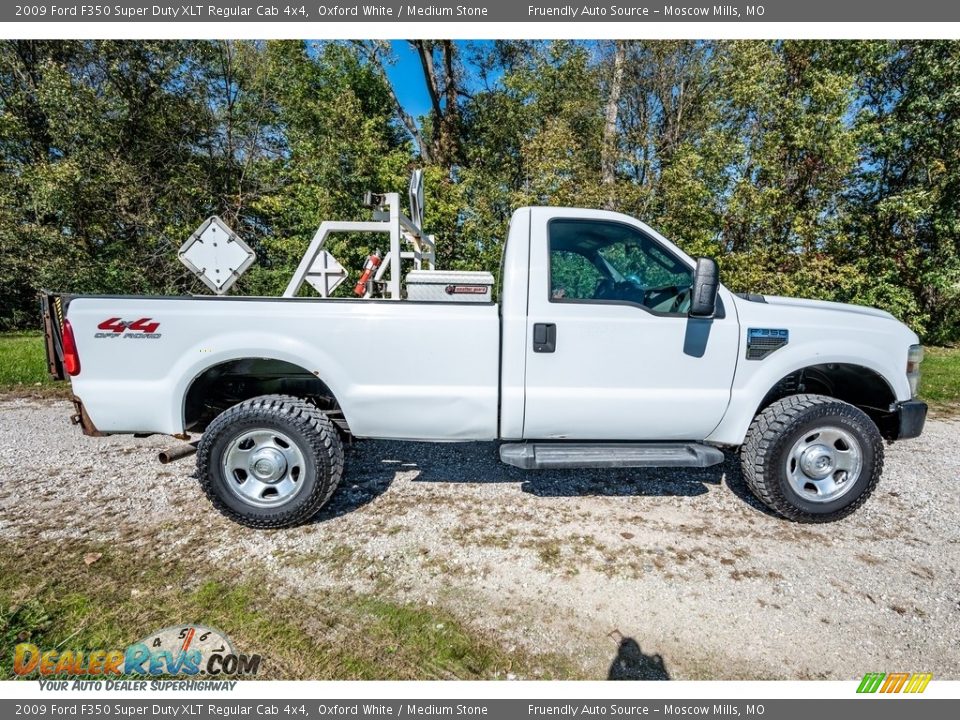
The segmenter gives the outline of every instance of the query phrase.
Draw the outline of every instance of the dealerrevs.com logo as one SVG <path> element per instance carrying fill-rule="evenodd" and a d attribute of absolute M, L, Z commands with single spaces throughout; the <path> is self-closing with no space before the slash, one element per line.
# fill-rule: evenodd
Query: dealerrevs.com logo
<path fill-rule="evenodd" d="M 252 677 L 258 673 L 262 655 L 237 653 L 227 636 L 218 630 L 200 625 L 181 625 L 165 628 L 123 649 L 70 650 L 66 649 L 44 649 L 30 643 L 17 644 L 14 651 L 14 673 L 19 676 L 37 675 L 41 678 L 102 679 L 106 680 L 121 677 L 187 676 L 192 678 L 219 679 L 242 676 Z"/>
<path fill-rule="evenodd" d="M 156 339 L 161 337 L 161 333 L 157 332 L 161 324 L 148 317 L 130 321 L 126 321 L 118 317 L 110 317 L 97 325 L 98 331 L 94 337 L 98 339 L 109 338 L 117 338 Z"/>

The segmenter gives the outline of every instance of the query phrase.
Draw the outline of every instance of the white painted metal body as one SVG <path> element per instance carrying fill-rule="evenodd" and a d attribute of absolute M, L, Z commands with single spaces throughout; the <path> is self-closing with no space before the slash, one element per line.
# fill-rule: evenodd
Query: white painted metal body
<path fill-rule="evenodd" d="M 708 321 L 660 315 L 624 303 L 551 303 L 547 276 L 547 223 L 554 218 L 605 218 L 637 227 L 692 268 L 695 262 L 646 225 L 617 213 L 563 208 L 520 208 L 512 218 L 503 261 L 499 307 L 491 303 L 434 303 L 294 298 L 248 298 L 75 297 L 67 306 L 82 366 L 72 385 L 95 426 L 103 432 L 183 433 L 185 396 L 194 379 L 216 364 L 244 358 L 269 358 L 290 362 L 320 377 L 336 396 L 352 432 L 357 436 L 437 441 L 509 439 L 704 440 L 726 445 L 740 444 L 763 396 L 786 374 L 816 363 L 849 363 L 872 369 L 885 379 L 899 402 L 911 396 L 905 372 L 908 348 L 919 341 L 914 333 L 887 313 L 869 308 L 778 298 L 753 303 L 720 288 L 723 315 Z M 745 361 L 746 331 L 753 327 L 788 328 L 791 342 L 761 361 Z M 160 322 L 154 338 L 97 337 L 97 324 L 114 317 Z M 531 341 L 534 323 L 556 323 L 558 330 L 556 353 L 533 353 Z M 302 283 L 314 255 L 307 254 L 298 280 Z"/>
<path fill-rule="evenodd" d="M 245 298 L 135 298 L 76 297 L 67 308 L 83 368 L 72 380 L 75 394 L 81 398 L 94 424 L 103 432 L 151 432 L 175 434 L 184 431 L 184 401 L 190 385 L 204 370 L 224 362 L 247 358 L 266 358 L 290 362 L 322 378 L 340 402 L 356 436 L 432 440 L 494 439 L 497 434 L 497 387 L 499 360 L 497 307 L 492 304 L 449 304 L 346 300 Z M 120 313 L 126 318 L 148 317 L 159 323 L 158 338 L 137 338 L 132 333 L 97 339 L 97 323 Z"/>
<path fill-rule="evenodd" d="M 556 353 L 534 353 L 531 342 L 526 344 L 526 387 L 524 434 L 526 438 L 614 440 L 702 440 L 718 425 L 726 409 L 737 359 L 738 325 L 731 293 L 720 291 L 725 314 L 713 320 L 694 320 L 684 315 L 670 316 L 656 315 L 635 304 L 555 302 L 550 299 L 547 227 L 552 218 L 576 218 L 610 220 L 635 226 L 694 267 L 694 261 L 645 224 L 612 212 L 575 209 L 533 208 L 531 212 L 528 313 L 528 329 L 536 323 L 556 323 L 558 331 Z"/>
<path fill-rule="evenodd" d="M 706 438 L 718 444 L 737 445 L 741 443 L 762 399 L 778 380 L 795 371 L 814 364 L 849 363 L 874 371 L 886 381 L 897 401 L 910 400 L 911 390 L 905 371 L 909 346 L 920 342 L 917 335 L 887 312 L 868 307 L 819 301 L 767 296 L 765 304 L 734 297 L 741 329 L 739 340 L 737 368 L 732 384 L 730 403 L 721 422 Z M 760 362 L 744 360 L 747 329 L 758 327 L 783 327 L 790 331 L 790 343 Z"/>

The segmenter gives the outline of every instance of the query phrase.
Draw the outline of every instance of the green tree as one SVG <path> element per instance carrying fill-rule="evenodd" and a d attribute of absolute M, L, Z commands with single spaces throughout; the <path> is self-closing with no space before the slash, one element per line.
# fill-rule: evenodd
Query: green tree
<path fill-rule="evenodd" d="M 176 249 L 205 217 L 218 213 L 258 251 L 258 264 L 240 280 L 238 292 L 279 294 L 321 219 L 364 217 L 359 198 L 365 190 L 404 192 L 410 168 L 423 167 L 428 189 L 426 228 L 437 235 L 440 267 L 497 270 L 511 212 L 526 203 L 611 208 L 644 219 L 693 255 L 716 255 L 731 288 L 879 305 L 907 321 L 929 341 L 960 340 L 960 44 L 954 41 L 499 41 L 487 43 L 411 40 L 430 108 L 423 118 L 411 117 L 386 78 L 392 47 L 384 42 L 112 41 L 18 41 L 0 42 L 0 329 L 36 324 L 35 291 L 44 286 L 75 292 L 188 292 L 202 289 L 176 260 Z M 334 239 L 330 249 L 352 270 L 376 247 L 369 236 Z"/>
<path fill-rule="evenodd" d="M 936 343 L 960 340 L 960 165 L 960 44 L 954 41 L 899 41 L 867 43 L 863 45 L 858 67 L 862 90 L 862 104 L 857 120 L 863 151 L 862 173 L 849 191 L 852 208 L 849 224 L 853 240 L 849 250 L 871 274 L 887 279 L 885 285 L 907 309 L 915 327 Z"/>

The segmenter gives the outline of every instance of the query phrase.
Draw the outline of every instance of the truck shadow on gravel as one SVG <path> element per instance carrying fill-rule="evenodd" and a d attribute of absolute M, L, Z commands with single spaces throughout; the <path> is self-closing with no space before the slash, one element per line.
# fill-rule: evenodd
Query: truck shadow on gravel
<path fill-rule="evenodd" d="M 386 492 L 399 474 L 414 473 L 410 481 L 420 483 L 457 483 L 481 485 L 495 483 L 510 483 L 519 485 L 522 492 L 539 497 L 583 497 L 587 496 L 636 497 L 695 497 L 708 493 L 711 485 L 716 489 L 725 482 L 732 492 L 752 508 L 765 514 L 772 515 L 751 493 L 743 480 L 738 461 L 730 452 L 723 464 L 708 468 L 655 468 L 548 470 L 525 471 L 499 462 L 497 443 L 464 443 L 434 444 L 409 442 L 363 441 L 348 447 L 346 478 L 327 506 L 315 517 L 314 522 L 323 522 L 357 510 Z"/>

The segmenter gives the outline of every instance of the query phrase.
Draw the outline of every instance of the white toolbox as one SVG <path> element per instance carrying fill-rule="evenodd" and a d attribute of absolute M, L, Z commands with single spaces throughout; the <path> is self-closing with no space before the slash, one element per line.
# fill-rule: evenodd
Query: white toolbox
<path fill-rule="evenodd" d="M 458 271 L 415 270 L 407 274 L 406 279 L 407 299 L 418 301 L 449 302 L 492 302 L 493 275 L 488 272 Z"/>

